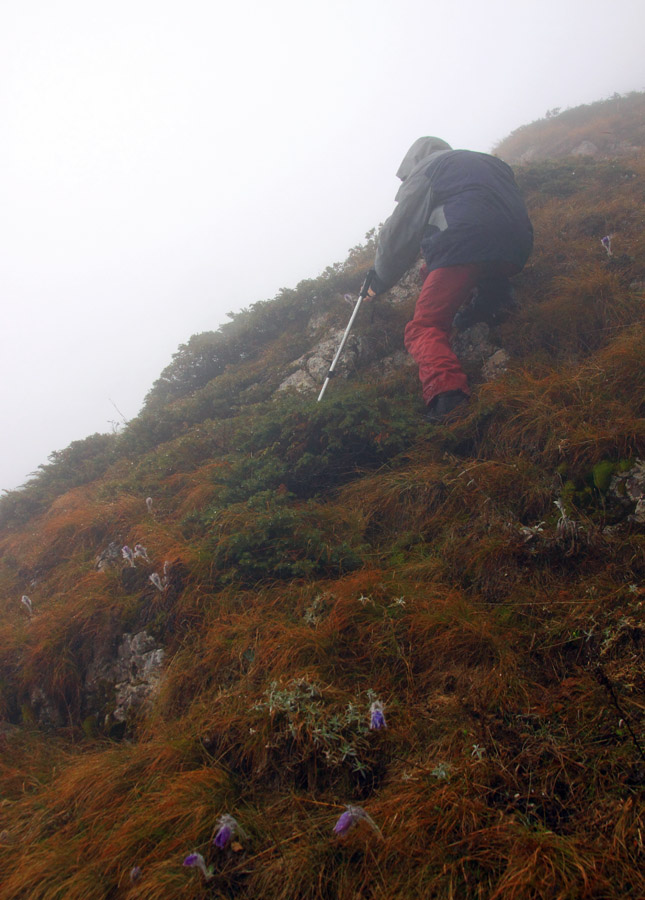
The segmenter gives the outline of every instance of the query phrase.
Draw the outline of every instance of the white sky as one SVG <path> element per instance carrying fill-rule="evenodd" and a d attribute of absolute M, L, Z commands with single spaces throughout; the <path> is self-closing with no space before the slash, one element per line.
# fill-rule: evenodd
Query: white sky
<path fill-rule="evenodd" d="M 346 257 L 347 251 L 390 214 L 398 183 L 393 175 L 408 146 L 421 134 L 439 135 L 456 147 L 487 151 L 513 129 L 543 116 L 548 108 L 574 106 L 645 87 L 645 4 L 640 0 L 460 0 L 315 0 L 26 0 L 1 0 L 0 5 L 0 416 L 0 489 L 16 488 L 54 451 L 96 432 L 111 431 L 110 421 L 136 416 L 145 395 L 178 346 L 194 333 L 216 329 L 231 311 L 270 297 Z"/>

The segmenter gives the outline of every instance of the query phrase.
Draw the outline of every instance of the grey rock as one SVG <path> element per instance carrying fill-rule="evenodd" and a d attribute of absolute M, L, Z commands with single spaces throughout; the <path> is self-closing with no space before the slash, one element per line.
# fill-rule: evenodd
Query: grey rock
<path fill-rule="evenodd" d="M 279 385 L 278 390 L 281 391 L 293 389 L 301 393 L 305 393 L 313 391 L 316 385 L 313 379 L 305 369 L 299 369 L 287 378 Z"/>
<path fill-rule="evenodd" d="M 423 260 L 419 259 L 395 286 L 390 289 L 387 293 L 383 295 L 390 302 L 394 304 L 402 303 L 408 301 L 412 298 L 418 296 L 422 286 L 422 281 L 420 277 L 420 270 L 423 264 Z"/>
<path fill-rule="evenodd" d="M 319 387 L 324 380 L 342 339 L 345 329 L 332 330 L 306 354 L 294 361 L 292 365 L 298 367 L 278 387 L 279 392 L 290 388 L 303 392 L 309 392 Z M 340 377 L 345 377 L 356 365 L 363 351 L 365 342 L 359 335 L 350 333 L 341 357 L 335 369 L 335 374 Z"/>
<path fill-rule="evenodd" d="M 491 357 L 499 349 L 494 346 L 490 339 L 490 327 L 485 323 L 477 323 L 454 337 L 452 341 L 452 350 L 461 361 L 476 362 L 482 362 Z"/>
<path fill-rule="evenodd" d="M 61 727 L 63 723 L 60 713 L 47 696 L 43 688 L 39 686 L 31 687 L 29 696 L 31 708 L 39 726 L 47 730 L 49 730 Z"/>
<path fill-rule="evenodd" d="M 499 349 L 492 354 L 484 363 L 482 369 L 482 374 L 485 381 L 489 382 L 497 379 L 506 372 L 510 358 L 508 353 L 503 349 Z"/>
<path fill-rule="evenodd" d="M 97 655 L 88 668 L 85 684 L 87 699 L 96 702 L 102 691 L 114 692 L 114 706 L 112 717 L 117 722 L 125 722 L 129 714 L 142 708 L 156 695 L 161 679 L 165 652 L 145 630 L 136 634 L 124 633 L 116 650 L 116 656 L 110 656 L 104 652 Z"/>
<path fill-rule="evenodd" d="M 593 157 L 599 155 L 599 149 L 594 143 L 588 140 L 584 140 L 572 150 L 572 155 Z"/>
<path fill-rule="evenodd" d="M 416 366 L 414 359 L 404 350 L 398 350 L 393 355 L 382 358 L 370 366 L 370 372 L 373 372 L 376 377 L 386 377 L 403 368 L 412 368 Z"/>
<path fill-rule="evenodd" d="M 314 336 L 324 329 L 328 328 L 331 317 L 331 314 L 327 312 L 323 312 L 319 313 L 315 313 L 311 318 L 307 326 L 307 331 L 310 336 Z"/>
<path fill-rule="evenodd" d="M 116 570 L 122 568 L 122 557 L 121 548 L 118 542 L 114 541 L 96 557 L 95 563 L 97 571 L 107 572 Z"/>
<path fill-rule="evenodd" d="M 623 507 L 625 512 L 630 512 L 623 521 L 614 526 L 609 526 L 604 529 L 604 533 L 612 533 L 625 523 L 645 524 L 645 461 L 638 459 L 632 468 L 624 472 L 615 473 L 611 479 L 608 491 L 608 497 L 616 503 Z"/>

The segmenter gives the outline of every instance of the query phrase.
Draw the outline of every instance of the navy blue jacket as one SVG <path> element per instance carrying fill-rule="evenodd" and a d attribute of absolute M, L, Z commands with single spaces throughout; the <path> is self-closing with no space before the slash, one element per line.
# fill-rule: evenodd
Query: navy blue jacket
<path fill-rule="evenodd" d="M 404 180 L 396 196 L 397 208 L 380 230 L 375 265 L 379 290 L 385 290 L 395 284 L 416 259 L 420 247 L 429 270 L 443 267 L 479 262 L 508 262 L 517 266 L 518 271 L 524 266 L 531 252 L 533 243 L 533 229 L 511 168 L 501 160 L 487 154 L 464 150 L 442 150 L 432 153 L 414 164 L 408 174 L 403 162 L 398 174 Z"/>

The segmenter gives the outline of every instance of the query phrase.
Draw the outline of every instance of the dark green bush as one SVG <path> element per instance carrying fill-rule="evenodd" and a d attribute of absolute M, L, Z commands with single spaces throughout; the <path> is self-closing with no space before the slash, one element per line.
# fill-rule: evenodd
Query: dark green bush
<path fill-rule="evenodd" d="M 213 559 L 223 583 L 235 582 L 249 586 L 265 580 L 337 576 L 360 567 L 362 563 L 357 535 L 351 533 L 346 521 L 335 518 L 330 509 L 311 502 L 301 506 L 293 506 L 294 496 L 289 494 L 266 491 L 255 496 L 246 503 L 233 507 L 224 518 L 221 532 L 214 538 Z"/>

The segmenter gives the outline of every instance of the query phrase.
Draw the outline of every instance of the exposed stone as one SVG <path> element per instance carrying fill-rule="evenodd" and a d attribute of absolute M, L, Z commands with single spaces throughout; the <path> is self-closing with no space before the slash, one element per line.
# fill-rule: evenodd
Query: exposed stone
<path fill-rule="evenodd" d="M 103 572 L 113 571 L 121 568 L 121 563 L 122 559 L 121 548 L 118 542 L 115 541 L 110 543 L 108 547 L 97 556 L 95 561 L 97 570 Z"/>
<path fill-rule="evenodd" d="M 323 312 L 319 313 L 315 313 L 311 318 L 307 326 L 307 331 L 310 336 L 314 336 L 323 329 L 327 328 L 330 322 L 331 314 L 327 312 Z"/>
<path fill-rule="evenodd" d="M 282 382 L 278 388 L 279 391 L 290 389 L 294 389 L 301 393 L 313 391 L 316 386 L 314 380 L 305 369 L 299 369 Z"/>
<path fill-rule="evenodd" d="M 538 157 L 539 151 L 537 147 L 533 146 L 522 152 L 518 159 L 519 163 L 524 164 L 531 163 Z"/>
<path fill-rule="evenodd" d="M 405 302 L 418 295 L 421 289 L 422 283 L 420 276 L 420 270 L 423 265 L 423 260 L 419 259 L 415 265 L 407 272 L 401 280 L 384 295 L 388 301 L 394 304 Z"/>
<path fill-rule="evenodd" d="M 345 329 L 333 329 L 306 354 L 294 361 L 292 365 L 298 367 L 295 372 L 291 373 L 278 387 L 279 392 L 290 388 L 303 392 L 309 392 L 319 387 L 324 380 L 342 339 Z M 358 335 L 350 333 L 344 348 L 343 353 L 335 369 L 335 374 L 342 377 L 347 375 L 356 365 L 364 349 L 365 341 Z"/>
<path fill-rule="evenodd" d="M 593 157 L 599 155 L 599 149 L 594 143 L 588 140 L 584 140 L 572 150 L 572 155 Z"/>
<path fill-rule="evenodd" d="M 402 368 L 412 368 L 417 366 L 414 360 L 405 350 L 399 350 L 392 355 L 379 360 L 370 367 L 370 371 L 374 372 L 377 377 L 386 377 L 391 375 Z"/>
<path fill-rule="evenodd" d="M 88 698 L 98 698 L 102 690 L 114 690 L 114 706 L 112 717 L 117 722 L 124 722 L 131 712 L 139 710 L 155 695 L 160 682 L 165 651 L 157 646 L 154 639 L 145 630 L 133 635 L 128 633 L 122 636 L 115 657 L 107 657 L 103 654 L 93 660 L 88 669 L 85 685 Z"/>
<path fill-rule="evenodd" d="M 604 528 L 602 533 L 609 534 L 613 533 L 626 523 L 632 523 L 640 525 L 645 524 L 645 461 L 638 459 L 632 468 L 623 472 L 617 472 L 612 476 L 607 493 L 608 498 L 624 508 L 626 513 L 629 509 L 629 514 L 618 524 Z"/>
<path fill-rule="evenodd" d="M 508 353 L 503 349 L 499 349 L 490 356 L 484 363 L 482 369 L 482 374 L 486 382 L 494 381 L 506 372 L 510 358 Z"/>
<path fill-rule="evenodd" d="M 30 691 L 30 701 L 31 709 L 39 726 L 45 729 L 53 729 L 61 727 L 63 723 L 59 712 L 46 695 L 43 689 L 39 686 L 35 686 Z"/>
<path fill-rule="evenodd" d="M 482 322 L 474 325 L 455 336 L 452 341 L 452 349 L 460 361 L 475 362 L 482 362 L 496 353 L 498 349 L 492 343 L 490 339 L 490 329 L 488 325 Z"/>
<path fill-rule="evenodd" d="M 452 340 L 451 344 L 453 351 L 467 370 L 470 378 L 475 377 L 487 382 L 495 380 L 506 372 L 510 359 L 509 355 L 504 349 L 495 346 L 491 337 L 491 331 L 488 324 L 480 322 L 455 335 Z"/>

